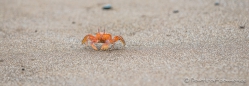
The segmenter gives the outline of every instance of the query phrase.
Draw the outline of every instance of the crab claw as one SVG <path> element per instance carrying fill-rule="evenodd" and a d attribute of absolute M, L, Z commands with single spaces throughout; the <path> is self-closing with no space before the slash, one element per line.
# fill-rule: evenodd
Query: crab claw
<path fill-rule="evenodd" d="M 91 40 L 91 47 L 96 50 L 98 50 L 95 45 L 95 43 L 99 42 L 98 41 L 97 38 L 92 35 L 88 34 L 90 35 L 86 35 L 84 38 L 83 37 L 82 44 L 86 44 L 88 47 L 88 39 Z"/>
<path fill-rule="evenodd" d="M 119 39 L 122 43 L 124 47 L 126 44 L 122 36 L 115 36 L 114 38 L 114 42 L 118 41 Z"/>
<path fill-rule="evenodd" d="M 92 43 L 91 46 L 94 50 L 98 50 L 94 43 Z"/>
<path fill-rule="evenodd" d="M 89 45 L 87 44 L 89 43 L 86 43 L 88 40 L 89 35 L 87 35 L 83 38 L 82 43 L 83 44 Z"/>
<path fill-rule="evenodd" d="M 107 50 L 109 48 L 109 44 L 105 43 L 104 43 L 101 48 L 101 50 Z"/>

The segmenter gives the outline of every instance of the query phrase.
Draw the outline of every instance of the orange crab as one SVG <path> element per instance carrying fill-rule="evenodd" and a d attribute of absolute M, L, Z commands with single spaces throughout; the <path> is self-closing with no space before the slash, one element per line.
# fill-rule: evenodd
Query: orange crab
<path fill-rule="evenodd" d="M 98 50 L 96 46 L 95 47 L 95 43 L 104 43 L 101 48 L 101 50 L 107 50 L 109 48 L 109 44 L 112 44 L 112 47 L 110 48 L 113 48 L 116 41 L 120 40 L 122 42 L 123 46 L 125 46 L 125 42 L 122 36 L 114 36 L 113 40 L 111 34 L 105 33 L 105 29 L 104 32 L 99 32 L 99 29 L 97 34 L 96 32 L 96 36 L 94 36 L 90 34 L 87 35 L 83 38 L 82 43 L 83 44 L 89 45 L 88 44 L 88 40 L 92 41 L 91 42 L 91 47 L 96 50 Z"/>

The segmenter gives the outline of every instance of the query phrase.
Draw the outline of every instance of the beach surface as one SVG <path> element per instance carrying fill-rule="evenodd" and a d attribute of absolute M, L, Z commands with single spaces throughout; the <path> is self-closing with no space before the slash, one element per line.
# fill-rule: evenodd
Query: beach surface
<path fill-rule="evenodd" d="M 249 14 L 249 0 L 152 0 L 58 0 L 0 0 L 0 86 L 86 86 L 249 86 Z M 96 51 L 89 46 L 82 45 L 81 40 L 88 34 L 95 34 L 98 30 L 113 34 L 111 36 L 122 36 L 127 44 L 124 47 L 120 41 L 116 42 L 113 50 L 103 51 Z M 102 9 L 105 4 L 109 4 L 113 7 L 110 9 Z M 100 48 L 102 44 L 100 43 L 95 45 Z"/>

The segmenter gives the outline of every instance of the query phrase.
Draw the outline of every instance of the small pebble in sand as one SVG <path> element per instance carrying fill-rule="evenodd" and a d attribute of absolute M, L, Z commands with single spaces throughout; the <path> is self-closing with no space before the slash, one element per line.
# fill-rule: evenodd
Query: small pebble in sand
<path fill-rule="evenodd" d="M 37 30 L 34 31 L 37 32 Z"/>
<path fill-rule="evenodd" d="M 72 24 L 73 24 L 77 23 L 73 21 Z"/>
<path fill-rule="evenodd" d="M 22 68 L 22 72 L 23 71 L 26 69 Z"/>
<path fill-rule="evenodd" d="M 36 59 L 31 59 L 29 60 L 34 61 Z"/>
<path fill-rule="evenodd" d="M 246 27 L 243 25 L 242 25 L 238 28 L 243 29 Z"/>
<path fill-rule="evenodd" d="M 219 2 L 215 2 L 215 4 L 213 5 L 218 6 L 219 4 Z"/>
<path fill-rule="evenodd" d="M 4 60 L 0 60 L 0 62 L 4 62 Z"/>
<path fill-rule="evenodd" d="M 107 4 L 103 6 L 103 9 L 111 9 L 113 7 L 109 4 Z"/>
<path fill-rule="evenodd" d="M 178 10 L 174 10 L 173 13 L 178 13 L 179 11 Z"/>

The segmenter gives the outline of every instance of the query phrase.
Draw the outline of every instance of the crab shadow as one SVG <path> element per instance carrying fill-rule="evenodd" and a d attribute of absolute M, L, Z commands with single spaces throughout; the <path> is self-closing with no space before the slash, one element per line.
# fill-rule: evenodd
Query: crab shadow
<path fill-rule="evenodd" d="M 118 44 L 119 45 L 115 45 L 112 49 L 111 45 L 112 46 L 111 44 L 107 50 L 102 50 L 100 49 L 102 45 L 102 43 L 98 44 L 96 44 L 96 46 L 98 50 L 94 50 L 92 47 L 88 45 L 88 46 L 85 45 L 80 49 L 84 51 L 99 52 L 108 52 L 121 51 L 125 51 L 126 49 L 127 48 L 123 46 Z"/>

